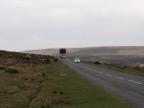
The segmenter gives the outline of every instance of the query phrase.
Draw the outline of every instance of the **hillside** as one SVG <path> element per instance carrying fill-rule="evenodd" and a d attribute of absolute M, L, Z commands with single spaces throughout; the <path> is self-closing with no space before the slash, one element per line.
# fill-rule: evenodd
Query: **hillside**
<path fill-rule="evenodd" d="M 144 46 L 113 46 L 111 47 L 95 47 L 79 48 L 67 48 L 67 52 L 66 56 L 69 58 L 79 57 L 84 60 L 93 61 L 97 61 L 109 63 L 123 64 L 130 65 L 135 65 L 144 64 Z M 60 56 L 58 47 L 57 49 L 45 49 L 37 50 L 25 51 L 23 52 L 29 53 L 49 55 Z"/>
<path fill-rule="evenodd" d="M 144 56 L 144 46 L 123 46 L 117 47 L 119 46 L 115 46 L 111 47 L 94 47 L 78 48 L 67 48 L 67 55 L 87 55 L 91 56 L 102 55 L 140 55 Z M 24 51 L 22 52 L 31 53 L 37 54 L 50 55 L 58 55 L 59 53 L 59 49 L 57 48 L 55 49 L 46 49 L 32 50 Z"/>
<path fill-rule="evenodd" d="M 31 54 L 21 53 L 15 52 L 1 51 L 0 49 L 0 108 L 33 108 L 35 107 L 30 106 L 34 104 L 32 103 L 44 87 L 43 87 L 46 82 L 48 79 L 47 71 L 51 71 L 50 66 L 54 64 L 54 62 L 55 58 L 51 56 L 46 56 Z M 43 58 L 46 58 L 50 60 L 52 62 L 49 62 L 43 61 Z"/>

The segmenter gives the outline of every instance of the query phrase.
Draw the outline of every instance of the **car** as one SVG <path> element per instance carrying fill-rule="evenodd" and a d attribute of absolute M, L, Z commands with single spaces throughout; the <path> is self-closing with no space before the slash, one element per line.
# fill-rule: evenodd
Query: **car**
<path fill-rule="evenodd" d="M 80 63 L 80 58 L 74 58 L 74 63 Z"/>
<path fill-rule="evenodd" d="M 60 57 L 61 59 L 65 59 L 67 57 L 65 55 L 61 55 Z"/>

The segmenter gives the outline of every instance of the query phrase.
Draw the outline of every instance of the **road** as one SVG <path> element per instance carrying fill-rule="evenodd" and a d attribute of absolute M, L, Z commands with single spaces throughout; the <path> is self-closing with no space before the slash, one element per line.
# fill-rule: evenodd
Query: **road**
<path fill-rule="evenodd" d="M 67 65 L 71 68 L 76 72 L 84 77 L 88 80 L 94 83 L 99 85 L 107 90 L 120 97 L 136 106 L 138 108 L 144 108 L 144 77 L 140 77 L 126 74 L 119 72 L 111 70 L 98 67 L 92 66 L 87 64 L 79 63 L 73 63 L 73 61 L 71 60 L 66 59 L 62 61 L 64 62 L 63 63 Z"/>

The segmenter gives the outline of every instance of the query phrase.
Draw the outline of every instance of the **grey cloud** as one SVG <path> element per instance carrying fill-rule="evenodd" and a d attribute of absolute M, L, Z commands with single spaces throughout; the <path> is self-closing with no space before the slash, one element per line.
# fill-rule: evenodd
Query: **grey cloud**
<path fill-rule="evenodd" d="M 143 0 L 84 0 L 41 0 L 43 1 L 37 0 L 6 0 L 4 1 L 0 1 L 0 15 L 1 13 L 0 22 L 0 38 L 3 39 L 3 44 L 11 42 L 13 46 L 13 50 L 17 45 L 14 44 L 17 40 L 22 48 L 23 49 L 29 48 L 27 46 L 24 48 L 25 45 L 22 45 L 26 42 L 31 43 L 39 43 L 38 40 L 39 39 L 41 43 L 36 46 L 31 45 L 31 49 L 36 48 L 34 47 L 40 48 L 45 46 L 50 47 L 54 47 L 54 44 L 50 46 L 50 45 L 46 43 L 54 43 L 57 41 L 68 44 L 67 46 L 74 46 L 69 44 L 68 45 L 69 40 L 77 45 L 79 41 L 83 41 L 83 45 L 87 44 L 88 45 L 111 45 L 112 42 L 114 46 L 118 44 L 115 43 L 120 43 L 120 41 L 123 41 L 121 45 L 133 45 L 139 43 L 138 45 L 144 45 L 144 40 L 143 36 L 144 34 L 143 30 L 144 26 L 144 12 L 143 14 L 144 6 L 143 8 L 144 3 Z M 36 39 L 33 37 L 40 37 Z M 7 50 L 9 47 L 7 45 Z M 107 41 L 103 40 L 106 39 Z"/>

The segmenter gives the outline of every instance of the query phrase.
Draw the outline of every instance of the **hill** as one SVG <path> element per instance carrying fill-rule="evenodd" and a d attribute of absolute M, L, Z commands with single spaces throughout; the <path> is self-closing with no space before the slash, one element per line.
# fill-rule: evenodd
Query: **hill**
<path fill-rule="evenodd" d="M 105 63 L 119 64 L 130 65 L 137 65 L 144 64 L 144 46 L 113 46 L 109 47 L 95 47 L 79 48 L 67 48 L 67 55 L 66 53 L 67 58 L 71 58 L 73 59 L 75 57 L 79 57 L 83 60 L 90 61 L 99 61 Z M 58 47 L 57 49 L 45 49 L 37 50 L 23 51 L 27 53 L 41 54 L 45 55 L 50 54 L 48 55 L 60 56 Z"/>
<path fill-rule="evenodd" d="M 91 56 L 102 55 L 140 55 L 144 56 L 144 46 L 113 46 L 111 47 L 94 47 L 78 48 L 67 48 L 67 55 L 87 55 Z M 46 49 L 32 50 L 24 51 L 22 52 L 31 53 L 37 54 L 50 55 L 58 55 L 59 53 L 59 49 L 57 48 L 53 49 Z"/>

